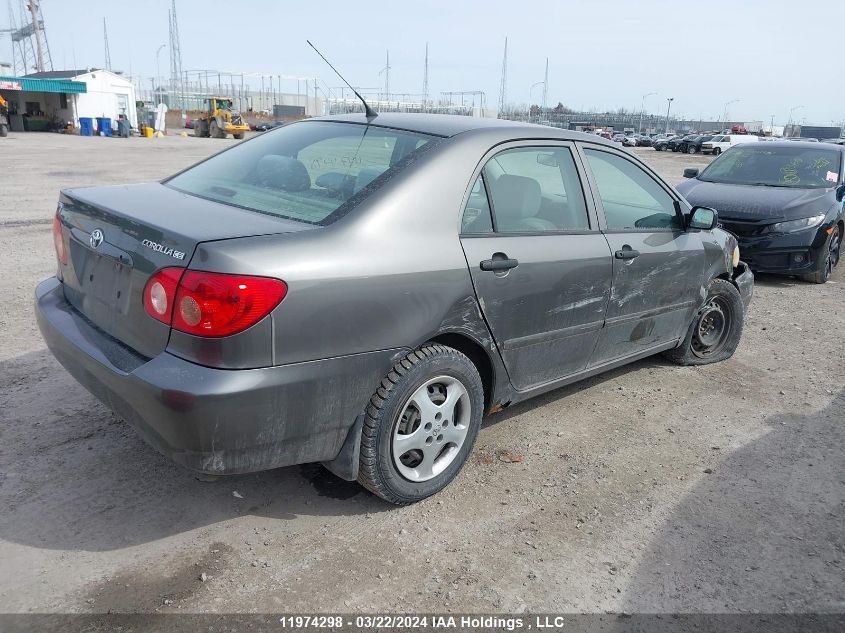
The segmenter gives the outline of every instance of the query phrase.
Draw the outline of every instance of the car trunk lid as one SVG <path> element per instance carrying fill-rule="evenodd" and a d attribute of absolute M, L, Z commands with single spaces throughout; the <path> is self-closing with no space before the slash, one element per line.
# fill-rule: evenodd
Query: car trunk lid
<path fill-rule="evenodd" d="M 241 209 L 180 192 L 159 183 L 65 190 L 60 196 L 60 212 L 68 250 L 68 264 L 60 268 L 66 299 L 94 325 L 144 356 L 153 357 L 166 348 L 170 332 L 169 326 L 154 319 L 145 312 L 143 301 L 143 293 L 147 280 L 158 269 L 171 266 L 187 267 L 198 243 L 227 239 L 314 229 L 313 225 L 275 217 Z"/>

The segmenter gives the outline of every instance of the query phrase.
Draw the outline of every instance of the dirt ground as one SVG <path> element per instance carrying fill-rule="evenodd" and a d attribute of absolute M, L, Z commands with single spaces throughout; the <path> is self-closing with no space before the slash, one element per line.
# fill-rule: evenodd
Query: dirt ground
<path fill-rule="evenodd" d="M 722 612 L 843 611 L 845 607 L 845 336 L 845 265 L 823 287 L 777 277 L 759 277 L 741 345 L 732 360 L 703 368 L 680 368 L 655 357 L 557 391 L 488 418 L 467 468 L 445 492 L 414 506 L 398 509 L 312 465 L 203 483 L 150 448 L 131 429 L 72 380 L 47 351 L 33 320 L 32 288 L 55 270 L 50 224 L 61 187 L 148 180 L 163 177 L 235 142 L 187 137 L 112 139 L 13 133 L 0 141 L 2 206 L 0 213 L 0 500 L 0 612 L 380 612 L 447 611 Z M 705 165 L 709 158 L 634 150 L 672 182 L 679 182 L 684 165 Z"/>

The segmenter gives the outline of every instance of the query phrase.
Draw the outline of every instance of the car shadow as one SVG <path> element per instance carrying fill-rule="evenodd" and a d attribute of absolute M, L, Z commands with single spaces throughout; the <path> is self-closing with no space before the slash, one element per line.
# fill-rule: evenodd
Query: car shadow
<path fill-rule="evenodd" d="M 724 456 L 724 450 L 711 450 L 706 463 L 701 465 L 700 482 L 680 500 L 645 549 L 623 592 L 622 610 L 629 613 L 734 613 L 747 610 L 750 604 L 756 613 L 841 613 L 845 581 L 845 532 L 842 528 L 845 517 L 845 416 L 845 388 L 823 410 L 776 414 L 766 419 L 767 430 L 757 439 Z"/>
<path fill-rule="evenodd" d="M 5 510 L 0 515 L 0 539 L 41 548 L 104 551 L 144 543 L 248 514 L 277 519 L 291 519 L 302 516 L 336 516 L 378 513 L 394 508 L 353 483 L 340 480 L 317 464 L 281 468 L 256 474 L 223 477 L 205 483 L 146 444 L 131 426 L 112 413 L 67 374 L 46 349 L 0 363 L 0 503 Z"/>

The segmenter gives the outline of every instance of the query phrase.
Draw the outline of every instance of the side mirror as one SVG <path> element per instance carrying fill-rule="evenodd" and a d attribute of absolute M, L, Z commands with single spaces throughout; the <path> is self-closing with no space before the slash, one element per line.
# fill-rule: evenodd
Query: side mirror
<path fill-rule="evenodd" d="M 835 191 L 836 200 L 841 203 L 845 197 L 845 183 L 838 185 Z"/>
<path fill-rule="evenodd" d="M 557 167 L 559 166 L 557 158 L 555 154 L 551 153 L 537 153 L 536 160 L 539 164 L 552 167 Z"/>
<path fill-rule="evenodd" d="M 689 228 L 704 230 L 711 230 L 718 225 L 718 215 L 717 211 L 709 207 L 695 206 L 690 213 Z"/>
<path fill-rule="evenodd" d="M 685 168 L 683 174 L 684 178 L 694 178 L 698 176 L 701 171 L 697 168 Z"/>

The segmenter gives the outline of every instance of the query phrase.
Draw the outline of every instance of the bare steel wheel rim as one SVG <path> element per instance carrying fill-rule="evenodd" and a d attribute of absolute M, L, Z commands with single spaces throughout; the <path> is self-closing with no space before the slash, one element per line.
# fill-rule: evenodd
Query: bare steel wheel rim
<path fill-rule="evenodd" d="M 691 348 L 693 353 L 700 358 L 707 358 L 721 352 L 728 340 L 732 322 L 732 314 L 731 309 L 727 302 L 719 296 L 710 300 L 701 311 L 693 335 Z"/>
<path fill-rule="evenodd" d="M 471 407 L 469 393 L 461 381 L 453 377 L 443 375 L 428 380 L 415 390 L 403 406 L 393 426 L 391 445 L 393 460 L 400 474 L 411 482 L 420 482 L 430 480 L 444 471 L 457 457 L 466 439 L 471 419 Z"/>

